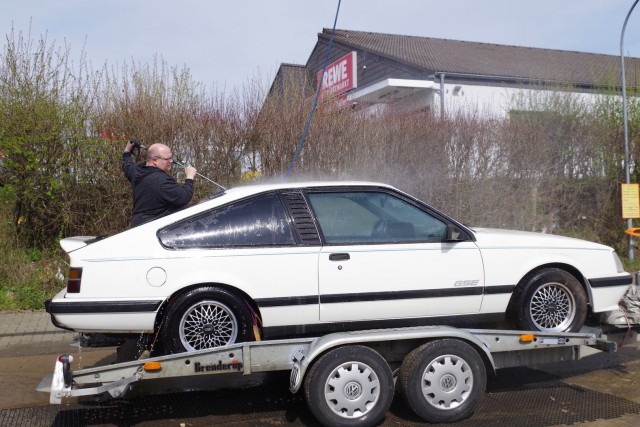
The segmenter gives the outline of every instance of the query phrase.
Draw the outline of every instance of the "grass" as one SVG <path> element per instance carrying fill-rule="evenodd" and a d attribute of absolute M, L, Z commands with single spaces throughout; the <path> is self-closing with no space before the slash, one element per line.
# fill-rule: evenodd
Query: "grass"
<path fill-rule="evenodd" d="M 0 238 L 0 243 L 4 248 L 0 265 L 0 310 L 22 310 L 43 309 L 45 300 L 53 295 L 64 286 L 64 282 L 59 277 L 59 267 L 60 263 L 53 251 L 49 251 L 34 258 L 33 251 L 25 250 L 18 247 L 5 245 Z"/>
<path fill-rule="evenodd" d="M 31 310 L 44 308 L 44 301 L 65 286 L 60 274 L 65 272 L 64 259 L 56 248 L 48 249 L 30 249 L 21 246 L 15 235 L 12 222 L 11 203 L 7 203 L 12 196 L 7 187 L 0 187 L 0 310 Z"/>
<path fill-rule="evenodd" d="M 635 257 L 632 261 L 626 258 L 622 258 L 621 256 L 621 260 L 623 265 L 625 269 L 625 271 L 631 272 L 640 271 L 640 259 L 636 258 Z"/>

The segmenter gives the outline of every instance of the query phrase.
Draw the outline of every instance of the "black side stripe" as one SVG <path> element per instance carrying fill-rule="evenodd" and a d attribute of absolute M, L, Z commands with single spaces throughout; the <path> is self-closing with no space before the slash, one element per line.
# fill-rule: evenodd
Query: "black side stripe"
<path fill-rule="evenodd" d="M 487 295 L 503 294 L 512 293 L 516 286 L 517 285 L 503 285 L 501 286 L 489 286 L 484 288 L 484 294 Z"/>
<path fill-rule="evenodd" d="M 487 294 L 494 294 L 511 293 L 516 285 L 508 285 L 506 286 L 496 286 L 484 288 L 480 287 L 470 287 L 446 289 L 424 290 L 418 290 L 399 292 L 352 293 L 344 294 L 325 295 L 317 296 L 303 296 L 276 298 L 269 298 L 257 299 L 256 302 L 260 307 L 274 307 L 298 305 L 342 303 L 354 302 L 377 301 L 428 298 L 469 296 Z"/>
<path fill-rule="evenodd" d="M 263 298 L 255 300 L 259 307 L 278 307 L 283 306 L 306 305 L 315 305 L 319 304 L 319 299 L 317 295 L 311 296 L 297 296 L 293 297 L 271 298 Z"/>
<path fill-rule="evenodd" d="M 386 292 L 364 293 L 343 294 L 329 295 L 321 295 L 320 300 L 321 303 L 337 303 L 352 302 L 375 301 L 413 299 L 425 298 L 448 297 L 454 297 L 477 295 L 482 295 L 482 288 L 478 286 L 476 287 L 470 287 L 451 289 L 418 290 L 399 292 Z"/>
<path fill-rule="evenodd" d="M 617 286 L 621 286 L 628 285 L 632 284 L 633 280 L 631 276 L 613 277 L 609 277 L 593 279 L 589 279 L 589 282 L 592 288 L 596 288 Z"/>

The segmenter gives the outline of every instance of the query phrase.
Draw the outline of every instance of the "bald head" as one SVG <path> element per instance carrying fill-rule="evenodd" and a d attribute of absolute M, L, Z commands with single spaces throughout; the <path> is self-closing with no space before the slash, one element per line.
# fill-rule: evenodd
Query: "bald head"
<path fill-rule="evenodd" d="M 146 165 L 156 167 L 167 172 L 171 169 L 172 163 L 172 154 L 171 150 L 167 145 L 159 143 L 155 143 L 150 146 L 147 151 L 147 160 Z"/>
<path fill-rule="evenodd" d="M 155 143 L 150 146 L 147 151 L 147 159 L 151 159 L 152 157 L 156 157 L 160 156 L 163 157 L 167 157 L 167 151 L 170 155 L 171 151 L 170 149 L 167 145 L 160 143 Z"/>

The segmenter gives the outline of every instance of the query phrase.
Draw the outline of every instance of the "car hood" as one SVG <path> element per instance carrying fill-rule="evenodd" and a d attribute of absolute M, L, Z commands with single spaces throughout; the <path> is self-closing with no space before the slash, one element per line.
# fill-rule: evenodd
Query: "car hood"
<path fill-rule="evenodd" d="M 564 248 L 579 249 L 602 250 L 611 250 L 610 247 L 597 243 L 570 237 L 541 233 L 501 229 L 481 228 L 471 228 L 475 235 L 477 245 L 481 248 L 511 247 L 530 248 Z"/>

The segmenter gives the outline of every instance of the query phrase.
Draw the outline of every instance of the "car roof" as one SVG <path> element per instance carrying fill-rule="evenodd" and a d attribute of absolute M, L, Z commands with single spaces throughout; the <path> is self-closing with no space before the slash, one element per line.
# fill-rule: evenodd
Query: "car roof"
<path fill-rule="evenodd" d="M 249 184 L 231 188 L 214 194 L 208 198 L 177 212 L 133 228 L 125 231 L 128 233 L 136 232 L 146 229 L 157 229 L 190 216 L 198 214 L 212 208 L 237 201 L 251 196 L 284 189 L 320 188 L 327 187 L 357 187 L 384 188 L 397 190 L 393 187 L 389 185 L 381 183 L 362 181 L 306 181 L 292 182 L 280 181 L 255 184 Z"/>
<path fill-rule="evenodd" d="M 256 194 L 271 191 L 286 189 L 315 188 L 330 187 L 360 187 L 364 186 L 375 187 L 394 188 L 390 185 L 376 182 L 360 181 L 309 181 L 287 182 L 276 182 L 253 184 L 244 185 L 227 189 L 224 193 L 235 198 L 243 197 L 247 195 Z"/>

